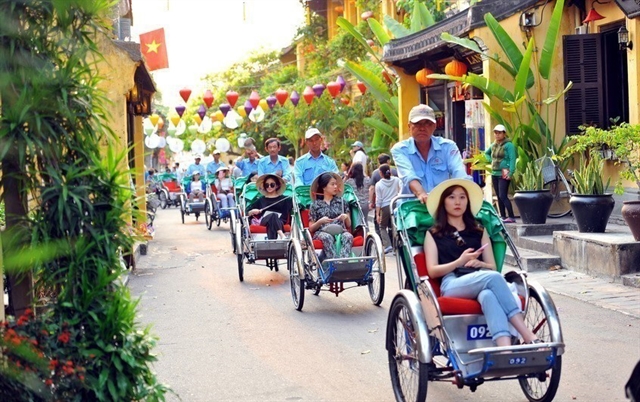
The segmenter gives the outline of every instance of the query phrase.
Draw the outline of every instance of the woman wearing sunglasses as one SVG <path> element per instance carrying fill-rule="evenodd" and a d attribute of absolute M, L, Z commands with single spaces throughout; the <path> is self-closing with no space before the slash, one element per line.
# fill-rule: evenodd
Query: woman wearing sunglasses
<path fill-rule="evenodd" d="M 493 251 L 488 233 L 475 218 L 482 206 L 483 194 L 479 186 L 470 180 L 462 179 L 450 179 L 439 184 L 428 195 L 427 208 L 434 221 L 433 227 L 426 233 L 424 246 L 428 273 L 431 278 L 441 278 L 441 296 L 457 298 L 476 299 L 480 304 L 495 343 L 499 346 L 511 346 L 510 322 L 526 343 L 536 343 L 540 342 L 530 329 L 525 325 L 521 308 L 516 302 L 503 276 L 496 269 Z"/>
<path fill-rule="evenodd" d="M 267 239 L 285 238 L 284 225 L 288 222 L 293 206 L 291 198 L 283 195 L 286 189 L 286 184 L 282 178 L 273 174 L 264 174 L 258 178 L 256 185 L 258 189 L 263 196 L 254 201 L 247 209 L 247 215 L 253 218 L 251 223 L 267 227 Z"/>

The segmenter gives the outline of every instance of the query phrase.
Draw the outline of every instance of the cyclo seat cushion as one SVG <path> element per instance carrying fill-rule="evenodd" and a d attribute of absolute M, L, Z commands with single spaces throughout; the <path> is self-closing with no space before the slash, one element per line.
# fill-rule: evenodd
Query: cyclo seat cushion
<path fill-rule="evenodd" d="M 305 209 L 300 211 L 300 215 L 304 228 L 309 228 L 309 210 Z M 352 247 L 362 247 L 364 244 L 364 240 L 363 236 L 354 236 Z M 322 249 L 323 247 L 321 240 L 313 239 L 313 245 L 315 249 Z"/>
<path fill-rule="evenodd" d="M 428 270 L 427 272 L 425 253 L 421 252 L 414 256 L 414 260 L 417 268 L 418 273 L 421 278 L 427 277 L 429 282 L 435 293 L 442 315 L 482 314 L 483 314 L 480 303 L 476 300 L 441 296 L 441 291 L 440 287 L 441 279 L 439 278 L 435 279 L 428 277 Z M 524 308 L 524 300 L 521 296 L 521 308 Z"/>
<path fill-rule="evenodd" d="M 167 189 L 170 192 L 181 192 L 181 188 L 180 187 L 176 181 L 167 181 L 169 182 L 164 182 L 163 184 Z"/>
<path fill-rule="evenodd" d="M 259 225 L 250 225 L 249 227 L 250 233 L 255 234 L 265 234 L 267 233 L 267 229 L 265 226 Z M 289 232 L 291 231 L 291 227 L 289 224 L 285 224 L 284 227 L 284 232 Z"/>

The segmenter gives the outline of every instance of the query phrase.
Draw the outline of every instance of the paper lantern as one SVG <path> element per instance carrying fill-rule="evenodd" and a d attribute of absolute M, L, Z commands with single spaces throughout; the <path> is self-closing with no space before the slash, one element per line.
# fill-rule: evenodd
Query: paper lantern
<path fill-rule="evenodd" d="M 228 104 L 221 104 L 219 107 L 219 109 L 223 115 L 225 117 L 226 117 L 228 113 L 231 109 L 231 106 Z"/>
<path fill-rule="evenodd" d="M 224 115 L 222 111 L 219 110 L 214 113 L 212 113 L 212 120 L 221 122 L 224 118 Z"/>
<path fill-rule="evenodd" d="M 210 132 L 212 128 L 212 123 L 211 119 L 207 116 L 205 116 L 205 117 L 200 124 L 198 128 L 198 132 L 202 134 L 206 134 Z"/>
<path fill-rule="evenodd" d="M 275 93 L 275 96 L 278 102 L 282 107 L 286 101 L 288 97 L 288 93 L 286 90 L 282 89 L 278 89 Z"/>
<path fill-rule="evenodd" d="M 228 102 L 231 107 L 235 107 L 235 105 L 237 101 L 239 96 L 237 92 L 233 91 L 228 91 L 226 95 L 226 98 Z"/>
<path fill-rule="evenodd" d="M 151 123 L 154 127 L 157 126 L 158 122 L 160 118 L 160 116 L 154 113 L 150 117 L 149 115 L 149 119 Z"/>
<path fill-rule="evenodd" d="M 176 124 L 176 131 L 175 135 L 179 136 L 179 135 L 183 134 L 186 130 L 186 123 L 182 120 L 180 120 L 178 124 L 177 126 Z"/>
<path fill-rule="evenodd" d="M 245 115 L 242 116 L 245 117 L 250 114 L 253 109 L 255 108 L 250 100 L 246 100 L 244 106 Z"/>
<path fill-rule="evenodd" d="M 206 145 L 203 140 L 197 139 L 192 142 L 191 147 L 192 152 L 196 153 L 197 154 L 202 154 L 206 149 Z"/>
<path fill-rule="evenodd" d="M 239 114 L 242 117 L 246 117 L 247 115 L 246 109 L 245 106 L 237 106 L 236 110 L 238 115 Z"/>
<path fill-rule="evenodd" d="M 164 126 L 164 121 L 161 116 L 158 121 L 157 126 L 158 130 L 162 129 Z"/>
<path fill-rule="evenodd" d="M 150 126 L 152 127 L 144 127 L 144 129 L 145 135 L 149 136 L 153 134 L 155 130 L 154 127 Z"/>
<path fill-rule="evenodd" d="M 157 148 L 160 142 L 160 138 L 157 134 L 153 134 L 145 138 L 145 144 L 148 148 L 153 149 Z"/>
<path fill-rule="evenodd" d="M 342 6 L 335 6 L 334 9 L 337 14 L 342 14 L 344 10 L 344 7 Z"/>
<path fill-rule="evenodd" d="M 176 106 L 175 109 L 179 116 L 180 117 L 182 117 L 186 109 L 185 106 L 179 105 L 181 106 Z"/>
<path fill-rule="evenodd" d="M 221 152 L 227 152 L 230 148 L 230 142 L 225 138 L 220 138 L 215 141 L 215 148 Z"/>
<path fill-rule="evenodd" d="M 277 101 L 277 98 L 274 96 L 272 95 L 266 98 L 266 102 L 269 108 L 269 109 L 273 109 Z"/>
<path fill-rule="evenodd" d="M 308 105 L 310 105 L 315 97 L 316 96 L 314 90 L 309 86 L 307 86 L 303 92 L 303 97 Z"/>
<path fill-rule="evenodd" d="M 337 82 L 331 82 L 327 84 L 327 88 L 332 98 L 335 98 L 341 91 L 341 85 Z"/>
<path fill-rule="evenodd" d="M 248 139 L 246 138 L 248 138 L 246 133 L 240 133 L 237 140 L 239 148 L 244 148 L 245 141 Z"/>
<path fill-rule="evenodd" d="M 382 73 L 382 75 L 385 80 L 388 84 L 392 84 L 392 82 L 391 78 L 389 74 L 386 70 L 383 70 Z"/>
<path fill-rule="evenodd" d="M 214 121 L 212 124 L 212 130 L 215 132 L 221 131 L 222 125 L 221 121 Z"/>
<path fill-rule="evenodd" d="M 346 81 L 344 79 L 340 74 L 335 81 L 340 84 L 340 91 L 341 93 L 344 89 L 346 85 Z"/>
<path fill-rule="evenodd" d="M 210 108 L 214 100 L 214 97 L 211 91 L 212 90 L 206 90 L 203 96 L 203 100 L 208 108 Z"/>
<path fill-rule="evenodd" d="M 453 76 L 460 77 L 466 74 L 467 70 L 467 65 L 459 60 L 453 59 L 452 61 L 445 65 L 445 74 Z"/>
<path fill-rule="evenodd" d="M 315 96 L 319 98 L 323 93 L 325 89 L 326 88 L 324 84 L 316 84 L 312 87 L 313 93 L 314 91 Z"/>
<path fill-rule="evenodd" d="M 160 135 L 158 143 L 159 144 L 155 147 L 158 148 L 163 148 L 165 147 L 167 143 L 165 137 L 161 137 Z"/>
<path fill-rule="evenodd" d="M 185 87 L 179 91 L 180 96 L 181 96 L 185 103 L 187 102 L 190 96 L 192 91 L 189 89 Z"/>
<path fill-rule="evenodd" d="M 359 81 L 358 80 L 357 85 L 360 91 L 363 95 L 366 93 L 367 89 L 366 85 L 363 82 Z"/>
<path fill-rule="evenodd" d="M 205 106 L 201 104 L 198 109 L 197 112 L 197 113 L 201 120 L 204 119 L 204 118 L 206 114 L 206 110 Z"/>
<path fill-rule="evenodd" d="M 198 127 L 197 125 L 190 125 L 187 129 L 189 133 L 189 134 L 193 135 L 197 133 Z"/>
<path fill-rule="evenodd" d="M 348 98 L 341 98 L 341 100 L 340 98 L 341 102 L 345 105 L 349 105 L 350 101 Z"/>
<path fill-rule="evenodd" d="M 295 91 L 292 91 L 290 98 L 291 101 L 295 108 L 298 104 L 300 99 L 300 97 L 297 91 L 293 90 Z"/>
<path fill-rule="evenodd" d="M 171 136 L 175 135 L 175 134 L 177 131 L 176 127 L 172 125 L 170 125 L 167 129 L 167 134 Z"/>
<path fill-rule="evenodd" d="M 180 116 L 173 115 L 170 117 L 170 121 L 174 124 L 172 125 L 177 126 L 179 123 L 181 119 Z"/>
<path fill-rule="evenodd" d="M 223 121 L 223 123 L 227 128 L 232 129 L 238 128 L 240 124 L 238 122 L 238 117 L 243 118 L 236 113 L 235 110 L 230 110 L 225 117 Z"/>
<path fill-rule="evenodd" d="M 416 73 L 415 78 L 416 76 L 416 81 L 423 86 L 428 86 L 434 83 L 436 81 L 435 80 L 431 78 L 427 78 L 428 75 L 433 74 L 433 71 L 427 68 L 423 68 Z"/>
<path fill-rule="evenodd" d="M 172 152 L 177 153 L 181 152 L 184 148 L 184 143 L 182 140 L 178 139 L 174 139 L 170 142 L 169 143 L 169 147 Z"/>
<path fill-rule="evenodd" d="M 269 105 L 266 99 L 261 99 L 258 106 L 262 108 L 263 111 L 269 109 Z"/>
<path fill-rule="evenodd" d="M 252 107 L 252 109 L 254 109 L 258 106 L 260 101 L 260 97 L 257 91 L 252 91 L 252 92 L 249 98 L 249 102 Z M 247 114 L 251 113 L 248 110 Z"/>
<path fill-rule="evenodd" d="M 193 119 L 196 123 L 198 125 L 200 125 L 202 123 L 202 119 L 199 115 L 195 115 L 194 114 Z"/>
<path fill-rule="evenodd" d="M 258 107 L 254 109 L 249 113 L 248 118 L 252 121 L 256 123 L 262 122 L 264 119 L 265 114 L 264 111 L 260 105 Z"/>

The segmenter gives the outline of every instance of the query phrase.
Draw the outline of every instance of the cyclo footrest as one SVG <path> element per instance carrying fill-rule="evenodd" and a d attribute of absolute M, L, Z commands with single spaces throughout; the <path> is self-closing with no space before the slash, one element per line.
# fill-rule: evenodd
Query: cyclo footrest
<path fill-rule="evenodd" d="M 558 349 L 564 347 L 564 343 L 554 342 L 547 343 L 519 345 L 507 347 L 494 347 L 473 349 L 468 352 L 469 355 L 483 355 L 482 369 L 476 373 L 469 373 L 465 377 L 523 375 L 544 372 L 553 366 L 558 355 L 557 353 Z"/>
<path fill-rule="evenodd" d="M 323 283 L 340 282 L 348 282 L 352 281 L 359 282 L 363 281 L 370 271 L 375 257 L 353 257 L 351 258 L 327 259 L 322 262 L 320 273 Z"/>

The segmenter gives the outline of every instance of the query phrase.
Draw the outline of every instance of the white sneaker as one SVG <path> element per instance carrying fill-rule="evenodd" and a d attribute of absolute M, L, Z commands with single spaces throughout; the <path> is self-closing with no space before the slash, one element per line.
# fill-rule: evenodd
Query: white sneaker
<path fill-rule="evenodd" d="M 393 251 L 393 247 L 389 246 L 385 248 L 384 253 L 387 254 L 391 253 Z"/>

